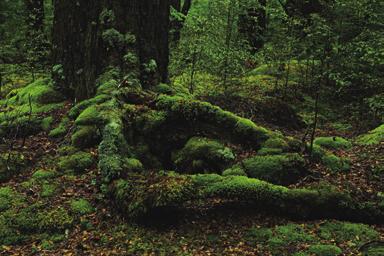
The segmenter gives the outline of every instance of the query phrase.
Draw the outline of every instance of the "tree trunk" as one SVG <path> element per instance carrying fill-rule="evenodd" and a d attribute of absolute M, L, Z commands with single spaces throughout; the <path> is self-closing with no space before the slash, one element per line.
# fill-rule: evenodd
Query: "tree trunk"
<path fill-rule="evenodd" d="M 161 82 L 166 82 L 168 78 L 168 64 L 169 0 L 134 0 L 130 1 L 118 0 L 102 0 L 98 1 L 88 0 L 77 1 L 73 0 L 54 0 L 55 12 L 53 35 L 53 58 L 55 65 L 54 70 L 60 71 L 60 79 L 57 79 L 58 75 L 53 74 L 59 88 L 70 98 L 81 100 L 94 95 L 96 78 L 109 66 L 119 67 L 124 73 L 128 70 L 124 67 L 123 56 L 129 53 L 137 56 L 139 61 L 135 66 L 139 71 L 139 77 L 143 86 L 147 88 Z M 155 61 L 157 65 L 151 65 L 154 70 L 148 71 L 148 64 Z M 134 35 L 136 40 L 128 42 L 128 35 Z"/>
<path fill-rule="evenodd" d="M 243 34 L 247 39 L 253 53 L 255 53 L 264 46 L 264 36 L 266 29 L 266 0 L 259 0 L 259 6 L 253 7 L 247 7 L 243 14 L 239 16 L 239 32 Z"/>

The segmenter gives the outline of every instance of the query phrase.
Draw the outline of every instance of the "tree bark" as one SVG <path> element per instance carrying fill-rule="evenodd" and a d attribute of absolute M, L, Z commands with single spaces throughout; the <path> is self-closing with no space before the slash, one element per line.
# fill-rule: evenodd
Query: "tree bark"
<path fill-rule="evenodd" d="M 264 34 L 266 30 L 266 0 L 259 0 L 259 6 L 246 8 L 243 14 L 239 16 L 239 28 L 240 32 L 246 37 L 249 44 L 251 48 L 252 53 L 255 53 L 264 46 Z"/>
<path fill-rule="evenodd" d="M 169 54 L 168 43 L 169 21 L 169 0 L 134 0 L 130 1 L 118 0 L 102 0 L 98 1 L 90 0 L 54 0 L 55 12 L 53 35 L 53 59 L 57 70 L 61 69 L 63 74 L 57 84 L 69 98 L 81 100 L 91 97 L 95 90 L 95 79 L 109 66 L 117 66 L 124 71 L 123 64 L 117 58 L 122 59 L 128 51 L 137 55 L 139 61 L 137 65 L 140 72 L 139 77 L 144 87 L 148 88 L 160 82 L 166 82 L 168 78 L 168 64 Z M 123 39 L 130 33 L 137 38 L 133 46 L 112 47 L 103 40 L 103 34 L 109 29 L 115 31 Z M 112 13 L 113 19 L 109 24 L 105 24 L 101 17 L 106 10 Z M 156 70 L 148 75 L 147 64 L 152 60 L 156 61 Z"/>

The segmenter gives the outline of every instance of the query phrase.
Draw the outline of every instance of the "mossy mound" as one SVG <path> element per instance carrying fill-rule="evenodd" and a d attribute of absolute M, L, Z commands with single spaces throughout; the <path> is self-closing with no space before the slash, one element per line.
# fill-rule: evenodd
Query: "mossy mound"
<path fill-rule="evenodd" d="M 70 122 L 69 118 L 65 117 L 64 117 L 56 128 L 52 129 L 49 133 L 49 136 L 53 138 L 55 138 L 62 137 L 66 135 L 70 124 Z"/>
<path fill-rule="evenodd" d="M 315 144 L 316 145 L 313 145 L 312 155 L 312 159 L 324 165 L 329 169 L 332 171 L 337 172 L 342 171 L 340 172 L 345 172 L 350 170 L 350 161 L 348 158 L 344 158 L 336 156 L 336 155 L 320 146 Z"/>
<path fill-rule="evenodd" d="M 64 100 L 63 96 L 54 89 L 51 80 L 47 79 L 41 79 L 30 84 L 23 88 L 12 91 L 5 100 L 0 100 L 0 105 L 6 110 L 0 113 L 0 122 L 2 129 L 2 133 L 5 135 L 9 133 L 15 134 L 16 129 L 20 133 L 15 135 L 17 136 L 33 134 L 42 130 L 48 130 L 53 120 L 48 116 L 52 111 L 60 109 L 64 104 L 60 103 Z"/>
<path fill-rule="evenodd" d="M 358 144 L 363 145 L 372 145 L 379 144 L 383 142 L 384 142 L 384 124 L 364 135 L 359 136 L 356 141 Z"/>
<path fill-rule="evenodd" d="M 93 156 L 89 153 L 85 152 L 77 152 L 75 153 L 70 155 L 64 156 L 59 159 L 58 166 L 59 170 L 63 171 L 67 171 L 84 172 L 85 169 L 89 168 L 93 165 L 94 161 L 94 160 Z"/>
<path fill-rule="evenodd" d="M 32 179 L 33 178 L 37 180 L 46 180 L 51 179 L 57 176 L 58 175 L 55 171 L 51 170 L 45 170 L 41 169 L 43 170 L 38 170 L 32 175 Z"/>
<path fill-rule="evenodd" d="M 88 200 L 81 198 L 82 199 L 72 200 L 70 203 L 70 207 L 72 212 L 76 214 L 81 215 L 89 214 L 95 211 L 93 207 Z"/>
<path fill-rule="evenodd" d="M 18 152 L 14 151 L 15 152 L 0 153 L 0 182 L 6 181 L 18 174 L 26 167 L 28 162 L 24 155 Z"/>
<path fill-rule="evenodd" d="M 352 147 L 352 143 L 345 139 L 341 137 L 319 137 L 314 140 L 314 144 L 322 147 L 328 149 L 348 149 Z"/>
<path fill-rule="evenodd" d="M 89 126 L 78 126 L 77 129 L 72 136 L 71 141 L 72 141 L 72 145 L 78 148 L 83 149 L 92 147 L 99 144 L 101 138 L 101 134 L 97 126 L 91 125 L 87 125 Z"/>
<path fill-rule="evenodd" d="M 191 174 L 198 173 L 219 173 L 232 162 L 235 160 L 235 156 L 230 148 L 224 146 L 224 145 L 217 141 L 206 138 L 198 137 L 194 137 L 189 139 L 185 146 L 180 150 L 174 153 L 173 160 L 178 171 L 182 172 L 186 172 Z"/>
<path fill-rule="evenodd" d="M 73 219 L 64 208 L 60 207 L 54 209 L 50 209 L 43 205 L 38 203 L 25 207 L 14 207 L 4 211 L 0 212 L 0 245 L 16 245 L 28 241 L 33 235 L 47 233 L 51 233 L 64 232 L 64 230 L 72 226 L 73 222 Z"/>
<path fill-rule="evenodd" d="M 303 158 L 297 154 L 281 154 L 283 155 L 257 156 L 245 160 L 240 164 L 249 177 L 263 180 L 271 182 L 277 184 L 290 184 L 295 182 L 301 177 L 305 174 L 305 163 Z"/>

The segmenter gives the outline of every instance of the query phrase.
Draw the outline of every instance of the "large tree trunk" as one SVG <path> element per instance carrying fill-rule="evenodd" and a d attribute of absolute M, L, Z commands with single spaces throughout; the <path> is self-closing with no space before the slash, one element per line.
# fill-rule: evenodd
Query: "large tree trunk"
<path fill-rule="evenodd" d="M 253 53 L 255 53 L 264 46 L 264 36 L 266 29 L 266 0 L 259 0 L 259 6 L 246 8 L 245 12 L 239 16 L 239 28 L 240 32 L 246 37 L 249 44 Z"/>
<path fill-rule="evenodd" d="M 88 0 L 77 1 L 73 0 L 54 0 L 55 12 L 53 35 L 53 42 L 54 46 L 53 57 L 56 66 L 54 70 L 61 75 L 55 74 L 57 84 L 68 97 L 80 100 L 93 96 L 95 89 L 95 79 L 109 66 L 117 66 L 124 72 L 128 72 L 127 67 L 124 67 L 123 56 L 129 53 L 137 55 L 139 62 L 136 67 L 140 72 L 139 77 L 144 87 L 149 87 L 161 82 L 166 82 L 168 77 L 168 62 L 169 0 L 133 0 L 129 1 L 119 0 L 102 0 L 98 1 Z M 136 41 L 126 42 L 128 34 L 135 35 Z M 156 61 L 155 70 L 148 71 L 148 63 L 155 64 L 152 60 Z"/>

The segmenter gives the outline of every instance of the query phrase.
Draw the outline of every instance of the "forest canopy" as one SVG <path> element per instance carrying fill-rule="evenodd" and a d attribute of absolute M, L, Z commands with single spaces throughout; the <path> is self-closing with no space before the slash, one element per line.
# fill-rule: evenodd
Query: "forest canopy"
<path fill-rule="evenodd" d="M 317 256 L 358 255 L 373 256 L 384 255 L 384 2 L 380 0 L 155 0 L 0 0 L 0 254 L 13 255 L 272 255 Z"/>

